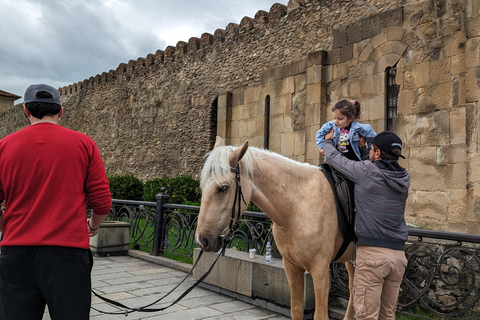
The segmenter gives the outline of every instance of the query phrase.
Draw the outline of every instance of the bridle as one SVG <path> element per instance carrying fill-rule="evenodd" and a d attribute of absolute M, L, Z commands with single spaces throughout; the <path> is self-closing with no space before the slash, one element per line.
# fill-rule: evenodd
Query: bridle
<path fill-rule="evenodd" d="M 224 256 L 227 247 L 231 240 L 227 238 L 227 234 L 232 230 L 233 224 L 236 218 L 240 217 L 241 207 L 241 200 L 247 205 L 242 192 L 240 180 L 240 173 L 239 164 L 237 164 L 236 168 L 231 167 L 230 171 L 236 174 L 236 188 L 234 201 L 231 212 L 231 216 L 229 226 L 223 230 L 219 237 L 223 239 L 223 245 L 220 253 L 206 272 L 191 286 L 173 302 L 167 306 L 162 308 L 149 308 L 158 303 L 173 292 L 190 276 L 197 265 L 203 253 L 203 250 L 201 250 L 195 262 L 190 270 L 183 280 L 167 293 L 156 301 L 142 307 L 132 308 L 113 300 L 101 296 L 91 289 L 91 291 L 95 296 L 112 305 L 125 309 L 125 311 L 109 312 L 102 311 L 92 307 L 93 310 L 105 314 L 113 314 L 117 315 L 122 314 L 126 316 L 131 313 L 136 312 L 157 312 L 162 311 L 176 304 L 182 299 L 207 277 L 210 273 L 220 256 Z M 238 206 L 238 217 L 234 212 Z"/>
<path fill-rule="evenodd" d="M 247 204 L 244 198 L 240 181 L 240 170 L 238 162 L 236 168 L 230 167 L 230 171 L 236 174 L 236 187 L 234 200 L 233 205 L 231 211 L 231 217 L 229 222 L 229 226 L 225 228 L 222 232 L 219 237 L 223 239 L 225 243 L 225 241 L 227 237 L 226 236 L 232 229 L 235 220 L 239 218 L 241 210 L 241 200 L 246 206 Z M 236 208 L 237 202 L 238 204 L 238 216 L 235 214 Z M 224 232 L 227 231 L 227 233 Z"/>

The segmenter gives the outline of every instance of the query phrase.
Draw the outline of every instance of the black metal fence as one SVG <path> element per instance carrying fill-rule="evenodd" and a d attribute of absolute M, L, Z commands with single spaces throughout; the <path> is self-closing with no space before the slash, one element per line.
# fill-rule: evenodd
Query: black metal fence
<path fill-rule="evenodd" d="M 480 319 L 480 236 L 428 230 L 409 229 L 409 240 L 405 250 L 408 261 L 399 299 L 399 313 L 411 315 L 420 319 L 458 319 L 467 320 Z M 156 196 L 156 202 L 113 200 L 113 206 L 108 220 L 122 221 L 130 223 L 130 245 L 134 248 L 149 252 L 153 255 L 178 255 L 191 260 L 196 246 L 194 238 L 199 210 L 198 206 L 181 205 L 168 203 L 169 196 L 163 192 Z M 280 257 L 275 245 L 271 230 L 271 220 L 263 213 L 247 211 L 236 224 L 230 236 L 230 246 L 242 251 L 255 248 L 258 254 L 264 254 L 267 241 L 273 242 L 273 256 Z M 344 303 L 348 297 L 348 277 L 343 264 L 331 264 L 331 303 Z"/>

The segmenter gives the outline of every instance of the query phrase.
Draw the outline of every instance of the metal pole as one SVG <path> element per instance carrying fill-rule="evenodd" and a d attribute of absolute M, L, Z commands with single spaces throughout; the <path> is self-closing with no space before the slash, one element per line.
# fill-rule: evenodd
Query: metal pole
<path fill-rule="evenodd" d="M 159 194 L 157 194 L 155 198 L 157 203 L 156 207 L 155 220 L 154 232 L 154 236 L 151 255 L 157 256 L 162 253 L 163 253 L 162 244 L 166 239 L 164 210 L 163 204 L 168 202 L 170 195 L 165 193 L 166 188 L 162 187 Z"/>

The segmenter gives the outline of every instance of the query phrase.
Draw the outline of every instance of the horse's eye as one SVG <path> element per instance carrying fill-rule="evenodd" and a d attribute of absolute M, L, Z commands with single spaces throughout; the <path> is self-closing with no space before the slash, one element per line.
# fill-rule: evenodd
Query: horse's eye
<path fill-rule="evenodd" d="M 220 186 L 218 190 L 218 193 L 226 192 L 227 191 L 229 186 L 227 185 L 222 185 L 224 186 Z"/>

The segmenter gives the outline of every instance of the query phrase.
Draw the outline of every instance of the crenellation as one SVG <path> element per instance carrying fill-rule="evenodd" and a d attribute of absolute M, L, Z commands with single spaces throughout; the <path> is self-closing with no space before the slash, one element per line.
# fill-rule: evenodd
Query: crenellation
<path fill-rule="evenodd" d="M 187 43 L 183 41 L 178 41 L 176 45 L 175 55 L 176 57 L 181 56 L 186 54 L 188 50 L 188 43 Z"/>
<path fill-rule="evenodd" d="M 213 43 L 214 37 L 212 34 L 208 33 L 203 33 L 201 36 L 199 45 L 202 47 L 209 45 L 211 45 Z"/>
<path fill-rule="evenodd" d="M 276 26 L 284 16 L 286 16 L 288 12 L 288 7 L 282 4 L 276 3 L 271 6 L 269 13 L 269 17 L 268 22 L 271 27 Z"/>
<path fill-rule="evenodd" d="M 225 39 L 228 40 L 233 40 L 238 36 L 239 32 L 239 25 L 235 23 L 230 23 L 226 26 L 225 31 Z"/>
<path fill-rule="evenodd" d="M 254 28 L 255 22 L 254 24 L 254 19 L 246 16 L 241 20 L 240 25 L 240 31 L 250 30 Z"/>
<path fill-rule="evenodd" d="M 127 68 L 127 64 L 123 63 L 120 63 L 116 70 L 117 72 L 117 74 L 122 74 L 126 73 Z"/>
<path fill-rule="evenodd" d="M 269 13 L 263 10 L 258 10 L 254 17 L 254 19 L 255 23 L 261 25 L 267 25 L 268 23 L 268 21 Z"/>
<path fill-rule="evenodd" d="M 154 55 L 150 53 L 151 54 L 148 54 L 145 60 L 145 65 L 149 67 L 153 65 L 155 62 L 155 55 Z"/>
<path fill-rule="evenodd" d="M 168 46 L 166 47 L 164 55 L 165 61 L 170 61 L 170 62 L 174 61 L 175 56 L 175 52 L 176 48 L 172 46 Z"/>
<path fill-rule="evenodd" d="M 217 42 L 224 42 L 226 37 L 226 31 L 223 29 L 216 29 L 214 33 L 214 38 L 213 40 Z"/>
<path fill-rule="evenodd" d="M 164 62 L 165 56 L 165 52 L 162 50 L 157 50 L 155 54 L 155 64 L 163 64 Z"/>

